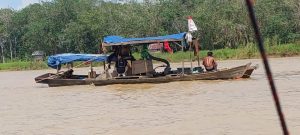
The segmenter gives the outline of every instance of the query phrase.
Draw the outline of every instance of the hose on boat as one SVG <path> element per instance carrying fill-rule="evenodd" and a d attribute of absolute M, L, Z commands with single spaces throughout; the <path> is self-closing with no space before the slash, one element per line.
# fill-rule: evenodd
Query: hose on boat
<path fill-rule="evenodd" d="M 148 49 L 146 45 L 145 44 L 142 48 L 141 53 L 142 58 L 145 59 L 149 60 L 150 59 L 158 61 L 160 61 L 166 64 L 165 68 L 162 74 L 162 75 L 166 75 L 169 74 L 170 70 L 171 72 L 170 63 L 166 60 L 161 58 L 155 57 L 149 53 Z M 158 66 L 161 67 L 163 66 Z"/>
<path fill-rule="evenodd" d="M 160 61 L 166 64 L 166 66 L 163 72 L 164 75 L 166 75 L 171 71 L 170 64 L 167 60 L 161 58 L 155 57 L 150 54 L 148 54 L 150 59 L 157 60 L 155 61 Z"/>

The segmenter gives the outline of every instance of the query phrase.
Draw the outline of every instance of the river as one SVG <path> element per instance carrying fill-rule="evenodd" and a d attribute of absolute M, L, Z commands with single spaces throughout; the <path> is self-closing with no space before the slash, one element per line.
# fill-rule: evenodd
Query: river
<path fill-rule="evenodd" d="M 83 86 L 49 87 L 46 85 L 34 83 L 34 77 L 53 70 L 19 71 L 0 72 L 0 135 L 90 135 L 94 134 L 125 135 L 168 135 L 172 134 L 177 135 L 280 135 L 282 134 L 280 125 L 274 104 L 264 72 L 263 66 L 260 59 L 247 59 L 245 60 L 234 60 L 218 61 L 220 68 L 237 66 L 250 62 L 260 65 L 259 69 L 255 71 L 250 79 L 230 80 L 176 82 L 161 84 L 141 84 L 98 86 Z M 300 57 L 291 57 L 287 58 L 271 58 L 270 62 L 273 73 L 285 116 L 287 124 L 291 134 L 296 135 L 300 135 Z"/>

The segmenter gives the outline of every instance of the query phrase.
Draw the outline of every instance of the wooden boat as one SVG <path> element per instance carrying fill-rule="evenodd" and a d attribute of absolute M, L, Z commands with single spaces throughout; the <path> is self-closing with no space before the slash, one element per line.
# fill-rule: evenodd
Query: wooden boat
<path fill-rule="evenodd" d="M 258 68 L 258 64 L 254 66 L 250 66 L 246 71 L 242 77 L 243 78 L 250 78 L 251 74 L 252 76 L 253 71 L 257 69 Z"/>
<path fill-rule="evenodd" d="M 183 42 L 185 33 L 181 33 L 164 36 L 141 38 L 125 38 L 117 36 L 109 36 L 104 38 L 103 47 L 110 47 L 115 49 L 113 53 L 108 56 L 104 54 L 97 55 L 93 54 L 60 54 L 48 57 L 48 66 L 56 69 L 59 73 L 61 65 L 76 61 L 93 62 L 104 62 L 104 73 L 96 75 L 95 71 L 93 71 L 92 66 L 88 75 L 73 75 L 72 67 L 65 72 L 56 74 L 48 73 L 35 78 L 36 83 L 40 83 L 47 84 L 51 87 L 77 85 L 88 85 L 92 84 L 98 86 L 117 84 L 153 83 L 166 83 L 176 81 L 208 80 L 228 79 L 245 78 L 249 78 L 255 68 L 250 67 L 251 63 L 236 67 L 212 72 L 204 72 L 198 62 L 198 67 L 193 67 L 190 58 L 191 66 L 187 68 L 182 60 L 182 67 L 172 70 L 169 62 L 164 59 L 152 56 L 143 45 L 142 50 L 144 58 L 141 60 L 135 60 L 131 54 L 129 46 L 141 45 L 160 42 L 172 42 L 177 45 L 178 45 L 183 49 Z M 152 60 L 159 61 L 164 63 L 164 70 L 161 72 L 156 72 L 157 67 L 153 68 Z M 115 68 L 116 74 L 111 73 L 107 70 L 110 66 L 110 62 L 114 60 L 115 62 Z M 105 61 L 107 61 L 109 64 L 106 68 Z M 131 69 L 125 71 L 125 67 L 126 67 Z M 121 64 L 121 66 L 116 66 L 116 63 Z M 124 63 L 130 63 L 128 67 Z M 121 67 L 122 70 L 117 71 Z M 127 52 L 127 55 L 122 53 Z M 180 44 L 175 42 L 182 42 Z M 121 76 L 123 77 L 116 77 Z"/>
<path fill-rule="evenodd" d="M 68 79 L 64 79 L 61 74 L 55 74 L 49 73 L 36 77 L 35 80 L 38 83 L 48 84 L 50 88 L 51 87 L 65 86 L 76 85 L 90 85 L 101 86 L 115 84 L 126 84 L 147 83 L 165 83 L 177 81 L 182 81 L 203 80 L 208 80 L 229 79 L 234 79 L 241 78 L 250 67 L 251 63 L 248 63 L 248 64 L 236 67 L 218 71 L 213 72 L 209 72 L 190 74 L 171 74 L 164 76 L 155 77 L 141 76 L 132 76 L 116 77 L 109 79 L 104 79 L 90 78 L 89 79 L 87 75 L 73 75 Z"/>

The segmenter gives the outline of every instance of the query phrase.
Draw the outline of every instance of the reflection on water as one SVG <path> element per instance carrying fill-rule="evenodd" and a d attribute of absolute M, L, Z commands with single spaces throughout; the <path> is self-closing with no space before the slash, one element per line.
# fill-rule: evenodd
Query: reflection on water
<path fill-rule="evenodd" d="M 38 84 L 34 83 L 33 78 L 48 71 L 34 71 L 0 72 L 0 134 L 6 135 L 15 134 L 49 134 L 53 135 L 78 134 L 113 134 L 117 135 L 122 134 L 135 135 L 146 134 L 152 135 L 155 134 L 204 134 L 218 135 L 228 134 L 232 135 L 281 134 L 280 126 L 272 99 L 268 84 L 264 75 L 263 66 L 255 71 L 251 79 L 242 80 L 193 81 L 181 82 L 176 82 L 161 84 L 140 84 L 114 85 L 97 87 L 92 85 L 50 88 L 46 85 Z M 300 134 L 300 84 L 300 70 L 299 57 L 292 58 L 281 58 L 271 59 L 271 64 L 283 108 L 291 134 Z M 230 67 L 235 66 L 249 62 L 261 64 L 260 60 L 234 60 L 218 62 L 221 67 Z M 298 64 L 292 67 L 286 68 L 291 62 Z"/>
<path fill-rule="evenodd" d="M 134 90 L 134 91 L 138 89 L 142 89 L 145 90 L 150 89 L 154 87 L 156 87 L 152 84 L 142 83 L 144 84 L 136 84 L 134 85 L 130 84 L 120 85 L 122 84 L 111 85 L 110 84 L 109 89 L 112 89 L 120 91 L 125 91 Z"/>

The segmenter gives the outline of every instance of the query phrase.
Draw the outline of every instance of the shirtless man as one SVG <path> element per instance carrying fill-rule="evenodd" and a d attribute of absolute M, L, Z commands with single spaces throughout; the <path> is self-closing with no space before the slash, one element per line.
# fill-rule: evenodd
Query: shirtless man
<path fill-rule="evenodd" d="M 215 60 L 214 59 L 213 54 L 210 50 L 207 54 L 207 58 L 206 56 L 203 60 L 203 64 L 207 72 L 208 71 L 217 71 L 217 64 Z"/>

